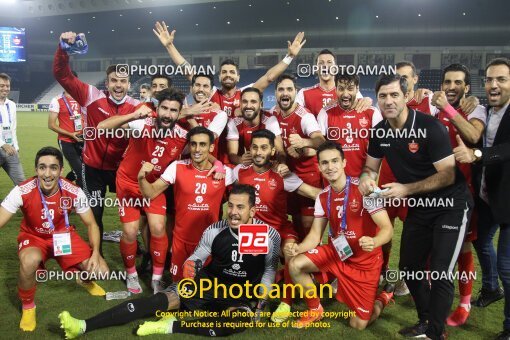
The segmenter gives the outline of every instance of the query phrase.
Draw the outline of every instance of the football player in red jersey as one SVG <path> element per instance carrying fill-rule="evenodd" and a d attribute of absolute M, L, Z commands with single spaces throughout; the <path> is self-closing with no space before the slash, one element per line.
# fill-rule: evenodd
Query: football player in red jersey
<path fill-rule="evenodd" d="M 317 117 L 319 113 L 323 108 L 336 101 L 337 97 L 335 81 L 335 75 L 330 72 L 336 65 L 336 59 L 334 53 L 327 49 L 322 49 L 317 56 L 317 65 L 319 68 L 318 79 L 319 77 L 319 83 L 307 88 L 303 88 L 298 92 L 296 100 L 300 105 L 306 108 Z M 363 98 L 359 90 L 356 94 L 356 98 L 354 110 L 361 112 L 366 110 L 372 105 L 372 101 L 370 97 Z"/>
<path fill-rule="evenodd" d="M 157 180 L 151 183 L 147 180 L 155 166 L 149 162 L 144 163 L 138 175 L 138 179 L 141 193 L 146 197 L 151 199 L 157 196 L 173 184 L 175 198 L 176 219 L 173 234 L 171 271 L 174 282 L 182 280 L 182 266 L 185 260 L 191 255 L 198 243 L 205 227 L 210 224 L 217 221 L 223 195 L 227 186 L 233 183 L 232 169 L 226 168 L 226 178 L 219 180 L 209 176 L 213 165 L 209 159 L 209 154 L 214 150 L 214 134 L 205 127 L 197 126 L 190 130 L 187 136 L 190 149 L 191 159 L 172 162 L 165 170 Z"/>
<path fill-rule="evenodd" d="M 457 138 L 461 138 L 464 144 L 476 145 L 482 137 L 485 127 L 485 123 L 487 116 L 485 108 L 479 105 L 473 112 L 468 115 L 460 108 L 460 102 L 470 90 L 470 75 L 469 70 L 465 65 L 453 64 L 445 68 L 443 72 L 441 91 L 435 92 L 432 98 L 432 104 L 440 110 L 437 117 L 447 128 L 453 149 L 459 145 Z M 470 244 L 477 238 L 477 218 L 472 218 L 458 261 L 458 270 L 460 274 L 459 286 L 460 300 L 459 306 L 447 319 L 447 325 L 452 326 L 459 326 L 464 324 L 469 316 L 471 305 L 471 298 L 473 282 L 472 277 L 474 270 L 474 260 Z M 471 165 L 457 162 L 457 165 L 463 173 L 472 194 L 475 194 L 472 182 Z M 476 214 L 476 210 L 472 213 Z"/>
<path fill-rule="evenodd" d="M 337 300 L 345 303 L 355 314 L 349 321 L 351 327 L 361 330 L 376 319 L 391 299 L 393 293 L 383 292 L 376 299 L 379 277 L 382 264 L 382 252 L 380 247 L 392 238 L 393 229 L 386 211 L 374 200 L 363 198 L 358 188 L 359 178 L 347 176 L 344 170 L 346 163 L 341 146 L 331 140 L 318 147 L 317 154 L 321 173 L 330 184 L 316 199 L 315 208 L 315 217 L 310 232 L 301 243 L 288 244 L 284 250 L 291 259 L 289 265 L 290 273 L 294 282 L 309 289 L 314 285 L 309 273 L 326 272 L 336 277 L 338 281 Z M 298 328 L 304 328 L 321 319 L 324 311 L 319 297 L 305 298 L 309 311 L 293 325 Z M 329 242 L 325 245 L 319 245 L 329 221 Z M 306 297 L 312 295 L 305 292 Z"/>
<path fill-rule="evenodd" d="M 232 164 L 252 164 L 252 158 L 250 152 L 251 139 L 254 132 L 262 129 L 266 129 L 272 132 L 275 136 L 276 159 L 281 163 L 285 163 L 285 152 L 283 148 L 283 142 L 281 138 L 281 130 L 278 122 L 275 116 L 266 111 L 262 110 L 262 92 L 256 88 L 250 87 L 243 90 L 241 97 L 241 107 L 242 117 L 230 118 L 228 124 L 228 132 L 227 136 L 229 157 Z"/>
<path fill-rule="evenodd" d="M 295 173 L 306 183 L 315 187 L 322 187 L 321 180 L 314 149 L 325 141 L 315 117 L 306 109 L 295 102 L 296 94 L 296 90 L 295 77 L 285 74 L 278 78 L 276 82 L 276 91 L 277 107 L 273 108 L 273 112 L 277 118 L 282 132 L 282 137 L 287 155 L 287 164 L 290 170 Z M 313 220 L 313 211 L 314 201 L 300 196 L 292 195 L 289 198 L 288 212 L 293 216 L 293 221 L 301 238 L 307 234 Z"/>
<path fill-rule="evenodd" d="M 117 197 L 121 203 L 119 210 L 120 219 L 123 224 L 123 231 L 120 243 L 121 254 L 127 273 L 127 286 L 129 291 L 134 294 L 142 293 L 135 264 L 137 244 L 136 239 L 140 224 L 140 219 L 142 212 L 146 215 L 150 231 L 150 239 L 149 246 L 153 264 L 152 287 L 156 294 L 161 288 L 161 279 L 164 268 L 168 244 L 165 225 L 166 199 L 164 193 L 150 200 L 147 207 L 144 203 L 142 194 L 139 189 L 137 177 L 140 165 L 146 162 L 150 163 L 155 167 L 146 180 L 153 182 L 158 179 L 169 164 L 179 158 L 187 142 L 186 137 L 187 131 L 176 123 L 183 104 L 184 96 L 179 90 L 167 89 L 158 92 L 156 96 L 158 106 L 156 110 L 152 111 L 152 104 L 143 104 L 134 112 L 128 115 L 111 117 L 98 125 L 98 129 L 110 129 L 123 128 L 130 132 L 131 136 L 129 144 L 117 173 Z"/>
<path fill-rule="evenodd" d="M 359 84 L 360 80 L 357 75 L 338 74 L 335 76 L 337 101 L 332 103 L 321 110 L 317 118 L 319 126 L 323 134 L 328 140 L 332 140 L 341 145 L 344 153 L 347 164 L 345 171 L 348 176 L 359 177 L 365 162 L 368 146 L 370 134 L 370 129 L 382 120 L 382 114 L 374 107 L 370 107 L 363 111 L 356 111 L 356 93 L 359 92 Z"/>
<path fill-rule="evenodd" d="M 287 192 L 294 192 L 310 199 L 315 199 L 321 190 L 305 183 L 293 172 L 283 178 L 276 170 L 272 168 L 271 159 L 276 154 L 275 141 L 275 136 L 270 130 L 261 129 L 253 132 L 250 144 L 250 150 L 254 164 L 244 165 L 240 164 L 234 168 L 234 177 L 240 184 L 249 184 L 257 189 L 256 207 L 257 211 L 256 217 L 276 229 L 280 235 L 282 242 L 282 248 L 289 243 L 295 242 L 299 239 L 294 227 L 287 217 Z M 290 307 L 292 303 L 292 286 L 288 285 L 278 308 L 272 316 L 272 321 L 280 323 L 286 320 L 285 314 L 290 312 Z M 289 258 L 285 255 L 284 284 L 292 283 L 287 267 Z"/>
<path fill-rule="evenodd" d="M 107 273 L 109 269 L 99 252 L 100 234 L 92 212 L 82 189 L 61 177 L 63 169 L 63 157 L 61 152 L 53 147 L 45 147 L 38 151 L 35 160 L 35 167 L 36 175 L 14 187 L 2 203 L 0 209 L 0 228 L 4 226 L 16 213 L 19 208 L 23 212 L 23 217 L 18 238 L 18 255 L 20 262 L 20 268 L 18 284 L 18 295 L 22 303 L 22 316 L 19 327 L 24 331 L 33 331 L 36 327 L 36 306 L 34 302 L 36 287 L 36 280 L 41 278 L 35 274 L 39 269 L 44 268 L 44 262 L 53 257 L 64 271 L 83 270 L 93 273 Z M 79 215 L 83 223 L 88 229 L 89 246 L 77 233 L 74 226 L 69 224 L 69 215 L 73 210 Z M 105 294 L 104 290 L 92 281 L 81 284 L 93 295 L 101 296 Z M 57 255 L 57 250 L 62 251 L 61 255 Z"/>

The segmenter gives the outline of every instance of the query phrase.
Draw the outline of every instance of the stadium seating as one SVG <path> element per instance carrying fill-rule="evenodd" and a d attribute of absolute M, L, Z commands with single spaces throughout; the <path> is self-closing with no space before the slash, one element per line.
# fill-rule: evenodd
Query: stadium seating
<path fill-rule="evenodd" d="M 63 91 L 62 87 L 56 81 L 33 101 L 38 104 L 49 104 L 52 98 L 62 93 Z M 104 81 L 104 72 L 80 72 L 79 77 L 83 82 L 96 85 Z"/>

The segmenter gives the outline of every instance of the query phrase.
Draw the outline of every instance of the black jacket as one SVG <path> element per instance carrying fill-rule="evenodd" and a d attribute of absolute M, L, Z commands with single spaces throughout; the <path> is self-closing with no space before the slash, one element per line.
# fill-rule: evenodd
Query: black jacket
<path fill-rule="evenodd" d="M 485 174 L 489 203 L 495 222 L 499 223 L 510 224 L 510 105 L 505 112 L 498 127 L 494 142 L 492 147 L 483 147 L 483 138 L 479 145 L 482 152 L 482 159 L 473 165 L 473 177 L 476 194 L 479 194 L 482 174 L 482 167 L 485 167 Z"/>

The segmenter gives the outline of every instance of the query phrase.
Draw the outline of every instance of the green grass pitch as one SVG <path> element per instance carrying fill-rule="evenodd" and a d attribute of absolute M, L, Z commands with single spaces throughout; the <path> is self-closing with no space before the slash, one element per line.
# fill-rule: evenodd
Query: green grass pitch
<path fill-rule="evenodd" d="M 75 317 L 86 318 L 117 304 L 117 301 L 106 301 L 101 298 L 89 296 L 85 290 L 73 282 L 56 281 L 38 284 L 36 296 L 37 312 L 37 329 L 32 333 L 23 333 L 18 327 L 20 316 L 20 305 L 17 295 L 17 277 L 19 268 L 16 240 L 22 215 L 18 213 L 1 231 L 0 244 L 0 305 L 2 309 L 0 316 L 0 338 L 7 339 L 25 338 L 37 339 L 63 338 L 63 333 L 59 328 L 57 316 L 60 311 L 67 310 Z M 325 338 L 370 339 L 386 339 L 399 338 L 397 333 L 400 328 L 416 323 L 417 318 L 412 299 L 408 296 L 396 298 L 396 304 L 390 304 L 376 322 L 361 332 L 350 329 L 346 319 L 325 319 L 330 328 L 316 328 L 304 330 L 265 328 L 251 329 L 235 337 L 246 339 L 321 339 Z M 42 147 L 50 145 L 57 147 L 57 136 L 47 128 L 47 114 L 43 112 L 18 112 L 18 137 L 21 150 L 20 154 L 26 177 L 34 175 L 34 159 L 36 151 Z M 473 307 L 471 315 L 466 325 L 460 328 L 446 327 L 451 339 L 492 339 L 502 328 L 504 301 L 499 301 L 485 309 Z M 87 339 L 123 339 L 134 337 L 133 332 L 140 320 L 123 326 L 94 331 L 83 337 Z M 104 248 L 106 260 L 111 270 L 123 270 L 118 244 L 106 242 Z M 104 220 L 105 230 L 121 229 L 116 209 L 110 208 L 105 211 Z M 400 223 L 395 230 L 391 260 L 391 268 L 397 268 L 401 229 Z M 0 169 L 0 199 L 6 196 L 13 186 L 5 172 Z M 104 281 L 99 283 L 107 291 L 125 290 L 125 283 L 117 281 Z M 341 305 L 334 300 L 327 300 L 322 302 L 326 310 L 347 310 L 347 306 Z M 474 285 L 475 295 L 481 284 L 481 272 L 476 262 L 477 280 Z M 150 293 L 148 278 L 142 283 L 145 297 Z M 78 223 L 78 231 L 86 240 L 86 229 Z M 50 260 L 47 264 L 47 269 L 57 269 L 56 261 Z M 305 305 L 300 300 L 293 308 L 304 311 Z M 277 301 L 270 303 L 272 311 L 277 307 Z M 192 338 L 191 336 L 171 335 L 176 338 Z M 454 307 L 457 303 L 458 293 L 457 287 Z M 65 175 L 70 167 L 66 164 Z M 77 222 L 76 217 L 72 219 Z"/>

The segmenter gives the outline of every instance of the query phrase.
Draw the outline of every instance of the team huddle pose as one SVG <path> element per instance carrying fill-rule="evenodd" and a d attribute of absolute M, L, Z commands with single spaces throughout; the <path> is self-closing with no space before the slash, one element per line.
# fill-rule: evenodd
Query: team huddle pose
<path fill-rule="evenodd" d="M 291 283 L 311 291 L 314 283 L 336 284 L 335 298 L 355 312 L 348 325 L 361 331 L 378 318 L 395 295 L 412 294 L 419 322 L 400 329 L 401 336 L 446 339 L 445 325 L 460 326 L 467 322 L 472 304 L 481 308 L 505 297 L 504 330 L 497 339 L 510 338 L 510 278 L 505 244 L 510 218 L 504 192 L 510 182 L 510 61 L 499 57 L 487 65 L 485 86 L 490 108 L 481 107 L 477 98 L 469 95 L 471 74 L 464 65 L 452 64 L 443 69 L 441 91 L 415 90 L 419 75 L 411 62 L 398 62 L 395 75 L 382 75 L 375 85 L 376 103 L 361 94 L 359 76 L 328 72 L 336 65 L 334 53 L 325 49 L 317 54 L 319 84 L 300 90 L 295 77 L 285 72 L 306 42 L 303 31 L 287 44 L 287 55 L 254 83 L 239 88 L 239 68 L 232 59 L 220 64 L 218 88 L 212 75 L 203 73 L 188 74 L 192 103 L 186 102 L 186 95 L 172 86 L 172 79 L 163 75 L 153 76 L 151 85 L 144 85 L 142 102 L 127 95 L 130 77 L 117 74 L 114 65 L 107 67 L 104 92 L 80 80 L 70 67 L 68 53 L 58 44 L 52 72 L 65 91 L 51 103 L 48 127 L 57 133 L 61 151 L 52 147 L 41 148 L 35 158 L 35 176 L 17 183 L 0 205 L 0 228 L 20 209 L 23 215 L 18 241 L 19 271 L 18 292 L 22 305 L 21 330 L 32 331 L 36 328 L 35 272 L 53 257 L 64 271 L 109 272 L 102 250 L 104 206 L 90 202 L 104 200 L 107 189 L 116 194 L 122 231 L 120 252 L 127 275 L 127 290 L 132 294 L 143 293 L 138 274 L 150 271 L 153 295 L 129 300 L 88 319 L 77 319 L 65 310 L 58 315 L 67 339 L 101 328 L 118 325 L 171 310 L 250 311 L 252 316 L 204 318 L 198 327 L 187 327 L 172 316 L 138 326 L 137 335 L 181 333 L 209 336 L 225 336 L 243 331 L 246 327 L 221 327 L 226 322 L 260 320 L 260 313 L 266 310 L 268 296 L 218 299 L 211 292 L 190 298 L 180 296 L 177 287 L 181 279 L 215 280 L 227 286 L 247 283 L 264 285 L 267 293 L 275 282 L 288 284 L 270 321 L 280 324 L 290 319 L 293 301 Z M 239 226 L 245 224 L 268 224 L 268 253 L 262 256 L 238 253 Z M 396 216 L 403 222 L 399 262 L 401 281 L 395 285 L 386 277 Z M 155 23 L 154 33 L 176 65 L 186 68 L 189 64 L 175 46 L 176 31 L 168 31 L 166 23 Z M 305 293 L 307 309 L 292 325 L 304 329 L 325 316 L 320 297 Z M 471 243 L 476 248 L 482 269 L 482 291 L 471 303 L 474 265 Z M 88 230 L 88 243 L 83 240 L 69 221 L 70 214 L 77 213 Z M 268 110 L 263 109 L 263 91 L 274 83 L 277 104 Z M 453 273 L 458 262 L 459 276 L 460 305 L 450 314 L 454 293 Z M 136 267 L 138 230 L 142 231 L 146 251 L 141 267 Z M 104 296 L 104 290 L 93 281 L 78 281 L 91 295 Z M 498 225 L 501 229 L 497 258 L 491 243 Z M 59 39 L 72 46 L 77 34 L 65 31 Z M 428 206 L 410 204 L 411 200 L 454 203 Z M 174 283 L 166 288 L 161 277 L 168 268 Z M 64 156 L 73 168 L 64 179 Z M 83 138 L 84 127 L 95 132 L 95 138 Z M 416 276 L 416 272 L 440 273 L 439 277 Z M 502 278 L 504 291 L 499 287 L 497 273 Z M 324 230 L 328 229 L 327 242 L 323 242 Z M 14 141 L 1 141 L 14 148 Z"/>

